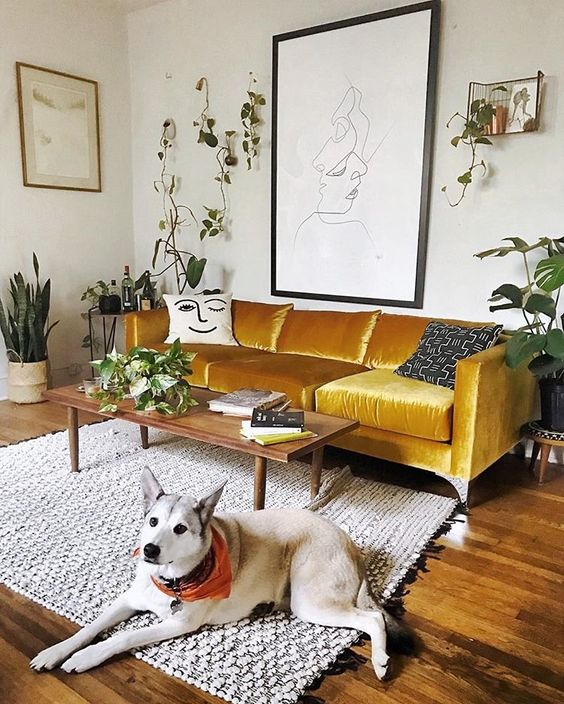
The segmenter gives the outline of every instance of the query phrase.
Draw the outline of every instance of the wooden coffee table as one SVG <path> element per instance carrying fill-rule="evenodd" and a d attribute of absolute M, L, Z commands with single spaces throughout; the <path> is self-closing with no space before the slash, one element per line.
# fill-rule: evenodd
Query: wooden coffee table
<path fill-rule="evenodd" d="M 307 411 L 305 413 L 305 427 L 315 433 L 316 437 L 268 446 L 264 446 L 240 436 L 241 418 L 208 411 L 207 401 L 222 395 L 202 389 L 193 388 L 193 395 L 200 405 L 191 408 L 186 415 L 179 417 L 162 416 L 155 412 L 150 413 L 135 411 L 131 399 L 121 402 L 116 413 L 98 413 L 99 402 L 86 396 L 73 385 L 49 390 L 43 394 L 44 398 L 67 407 L 71 471 L 79 471 L 78 409 L 108 417 L 122 419 L 139 425 L 142 448 L 149 448 L 147 428 L 151 427 L 184 437 L 231 449 L 255 456 L 254 510 L 264 509 L 268 459 L 286 463 L 312 452 L 311 483 L 311 497 L 316 497 L 320 486 L 324 446 L 333 440 L 359 427 L 359 422 Z"/>

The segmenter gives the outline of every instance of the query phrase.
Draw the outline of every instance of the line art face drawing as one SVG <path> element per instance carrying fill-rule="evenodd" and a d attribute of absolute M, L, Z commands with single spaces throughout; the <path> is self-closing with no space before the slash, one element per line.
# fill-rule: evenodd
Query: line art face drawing
<path fill-rule="evenodd" d="M 292 252 L 292 268 L 297 279 L 306 280 L 313 289 L 322 292 L 335 287 L 335 277 L 346 268 L 351 274 L 358 291 L 366 291 L 374 280 L 374 276 L 379 257 L 373 235 L 360 217 L 355 217 L 355 202 L 361 191 L 363 178 L 368 172 L 373 154 L 367 154 L 367 143 L 371 127 L 370 119 L 362 109 L 362 91 L 352 84 L 345 92 L 343 97 L 330 119 L 331 133 L 313 159 L 310 166 L 319 174 L 317 201 L 313 206 L 313 211 L 299 224 L 294 237 Z M 317 264 L 315 271 L 311 269 L 312 258 Z"/>

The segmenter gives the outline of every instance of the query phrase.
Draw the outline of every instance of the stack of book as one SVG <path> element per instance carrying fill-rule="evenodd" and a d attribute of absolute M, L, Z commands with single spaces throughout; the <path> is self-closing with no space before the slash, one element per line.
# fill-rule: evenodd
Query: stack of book
<path fill-rule="evenodd" d="M 282 406 L 287 400 L 286 394 L 281 392 L 243 388 L 221 396 L 208 402 L 209 410 L 230 415 L 244 416 L 250 418 L 255 409 L 264 410 Z"/>
<path fill-rule="evenodd" d="M 241 430 L 243 436 L 262 445 L 268 445 L 299 440 L 315 436 L 315 434 L 304 427 L 304 411 L 283 411 L 255 409 L 250 420 L 243 420 Z"/>

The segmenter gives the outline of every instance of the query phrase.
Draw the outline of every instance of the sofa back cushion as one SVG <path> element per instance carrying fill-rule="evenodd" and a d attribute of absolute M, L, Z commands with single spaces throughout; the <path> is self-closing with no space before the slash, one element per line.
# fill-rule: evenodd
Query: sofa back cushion
<path fill-rule="evenodd" d="M 234 336 L 240 345 L 271 352 L 276 352 L 278 339 L 288 312 L 293 308 L 293 304 L 271 304 L 240 300 L 233 300 L 232 305 L 233 327 Z"/>
<path fill-rule="evenodd" d="M 366 352 L 366 348 L 380 311 L 358 312 L 316 311 L 312 310 L 293 310 L 288 313 L 278 340 L 277 352 L 321 357 L 361 364 Z"/>
<path fill-rule="evenodd" d="M 379 316 L 368 344 L 363 363 L 366 367 L 375 368 L 382 367 L 395 369 L 409 358 L 416 350 L 419 342 L 428 324 L 434 321 L 457 325 L 465 327 L 485 327 L 493 324 L 486 323 L 435 318 L 398 314 L 388 314 L 384 313 Z"/>

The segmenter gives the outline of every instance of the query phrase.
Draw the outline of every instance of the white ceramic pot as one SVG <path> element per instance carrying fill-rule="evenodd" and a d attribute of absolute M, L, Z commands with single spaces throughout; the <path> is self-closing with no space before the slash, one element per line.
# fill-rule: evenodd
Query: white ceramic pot
<path fill-rule="evenodd" d="M 47 365 L 47 361 L 29 363 L 11 362 L 8 363 L 8 399 L 13 402 L 20 404 L 27 404 L 42 402 L 42 393 L 48 388 L 47 380 L 48 376 Z"/>

